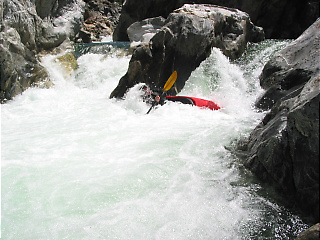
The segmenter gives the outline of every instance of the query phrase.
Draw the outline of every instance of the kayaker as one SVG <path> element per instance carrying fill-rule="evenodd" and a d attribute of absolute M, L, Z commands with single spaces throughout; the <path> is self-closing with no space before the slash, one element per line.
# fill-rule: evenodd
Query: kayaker
<path fill-rule="evenodd" d="M 143 101 L 144 101 L 149 104 L 152 104 L 154 101 L 158 103 L 159 104 L 163 105 L 165 101 L 166 97 L 166 94 L 163 93 L 161 89 L 156 88 L 152 88 L 152 90 L 149 86 L 145 85 L 141 88 L 143 91 L 143 96 L 142 94 Z"/>

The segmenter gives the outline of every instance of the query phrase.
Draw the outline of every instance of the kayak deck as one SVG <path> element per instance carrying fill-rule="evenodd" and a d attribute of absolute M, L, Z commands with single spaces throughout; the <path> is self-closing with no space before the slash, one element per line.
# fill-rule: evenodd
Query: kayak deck
<path fill-rule="evenodd" d="M 207 108 L 212 110 L 216 110 L 220 109 L 220 106 L 212 101 L 199 98 L 184 96 L 166 96 L 166 99 L 170 101 L 177 102 L 181 102 L 181 103 L 193 105 L 202 108 Z"/>

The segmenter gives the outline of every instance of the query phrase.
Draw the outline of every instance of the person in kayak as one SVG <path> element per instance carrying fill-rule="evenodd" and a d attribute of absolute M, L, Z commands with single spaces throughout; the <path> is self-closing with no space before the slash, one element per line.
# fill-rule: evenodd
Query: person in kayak
<path fill-rule="evenodd" d="M 156 88 L 152 88 L 152 89 L 146 85 L 145 85 L 141 87 L 141 89 L 143 93 L 141 96 L 144 102 L 149 103 L 147 104 L 153 105 L 152 106 L 148 112 L 149 113 L 152 108 L 153 107 L 159 104 L 161 105 L 165 104 L 165 102 L 169 101 L 173 102 L 177 102 L 190 105 L 213 110 L 217 110 L 221 108 L 219 105 L 212 101 L 194 97 L 182 96 L 170 96 L 165 93 L 162 89 Z"/>
<path fill-rule="evenodd" d="M 143 91 L 143 93 L 142 97 L 143 101 L 149 104 L 153 104 L 153 102 L 157 102 L 157 104 L 163 105 L 165 102 L 166 98 L 166 94 L 164 94 L 160 88 L 150 88 L 149 86 L 145 85 L 141 88 Z"/>

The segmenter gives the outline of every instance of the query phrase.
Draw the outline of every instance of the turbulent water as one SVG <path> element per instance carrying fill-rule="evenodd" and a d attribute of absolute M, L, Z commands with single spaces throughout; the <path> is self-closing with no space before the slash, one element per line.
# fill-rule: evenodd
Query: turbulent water
<path fill-rule="evenodd" d="M 55 86 L 49 89 L 31 88 L 2 106 L 2 235 L 3 239 L 89 239 L 265 239 L 291 239 L 308 226 L 302 220 L 273 201 L 268 192 L 264 191 L 257 180 L 241 166 L 240 162 L 227 150 L 237 139 L 247 136 L 265 114 L 254 110 L 254 102 L 261 93 L 258 77 L 271 54 L 287 45 L 285 41 L 266 41 L 259 44 L 251 44 L 245 56 L 237 62 L 231 62 L 215 48 L 211 55 L 192 75 L 180 95 L 194 96 L 213 100 L 224 108 L 214 111 L 171 102 L 146 114 L 149 108 L 140 98 L 139 86 L 134 87 L 127 95 L 125 100 L 108 99 L 110 94 L 127 70 L 130 57 L 114 47 L 103 53 L 86 51 L 78 59 L 79 68 L 69 75 L 52 54 L 45 57 L 41 61 L 48 70 Z"/>

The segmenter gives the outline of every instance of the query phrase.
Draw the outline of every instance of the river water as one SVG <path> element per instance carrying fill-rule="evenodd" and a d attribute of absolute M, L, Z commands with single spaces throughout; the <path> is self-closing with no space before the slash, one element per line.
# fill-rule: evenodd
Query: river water
<path fill-rule="evenodd" d="M 108 99 L 110 94 L 127 70 L 130 57 L 125 50 L 112 47 L 107 51 L 87 51 L 78 58 L 79 69 L 69 75 L 52 54 L 42 58 L 42 63 L 48 70 L 55 85 L 50 89 L 31 88 L 2 106 L 2 139 L 2 239 L 58 239 L 193 239 L 292 239 L 307 226 L 301 219 L 272 200 L 271 193 L 264 190 L 256 179 L 242 167 L 238 159 L 227 150 L 237 139 L 247 136 L 266 113 L 256 111 L 253 106 L 256 99 L 262 92 L 259 86 L 258 77 L 264 65 L 273 53 L 286 45 L 287 41 L 267 41 L 257 44 L 251 44 L 245 56 L 236 62 L 231 62 L 218 50 L 214 48 L 211 55 L 192 75 L 180 95 L 194 96 L 213 100 L 224 108 L 214 111 L 171 102 L 146 114 L 149 108 L 140 98 L 139 85 L 129 91 L 125 100 Z"/>

